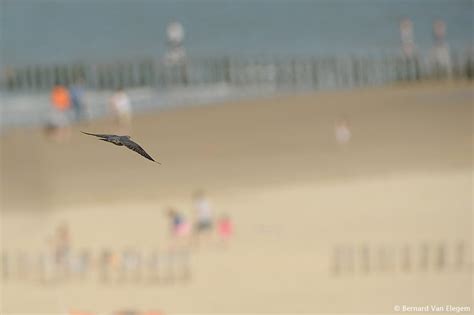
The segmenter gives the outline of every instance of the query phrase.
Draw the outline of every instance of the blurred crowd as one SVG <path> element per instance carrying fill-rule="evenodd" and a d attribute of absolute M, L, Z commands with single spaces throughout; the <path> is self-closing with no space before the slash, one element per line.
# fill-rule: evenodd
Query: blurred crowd
<path fill-rule="evenodd" d="M 433 46 L 431 50 L 427 61 L 436 76 L 443 77 L 451 77 L 453 69 L 451 54 L 446 38 L 447 29 L 446 24 L 443 20 L 438 19 L 433 22 Z M 415 59 L 420 58 L 420 53 L 417 48 L 414 33 L 414 28 L 412 20 L 408 18 L 403 18 L 400 23 L 400 31 L 402 51 L 404 58 Z"/>
<path fill-rule="evenodd" d="M 453 61 L 447 39 L 447 26 L 443 20 L 434 20 L 432 28 L 433 45 L 426 59 L 417 47 L 413 20 L 405 18 L 400 21 L 400 38 L 401 56 L 410 66 L 410 78 L 420 79 L 422 68 L 429 69 L 430 75 L 437 78 L 451 78 L 454 70 Z M 87 121 L 90 117 L 89 105 L 86 99 L 86 82 L 84 76 L 77 76 L 69 86 L 59 81 L 51 88 L 51 113 L 46 129 L 48 135 L 59 142 L 67 141 L 70 134 L 70 125 L 74 122 Z M 127 134 L 131 133 L 133 108 L 131 100 L 123 86 L 115 82 L 113 86 L 115 92 L 110 92 L 107 109 L 107 113 L 115 121 L 115 134 Z M 162 60 L 163 64 L 172 67 L 177 67 L 183 70 L 183 80 L 186 81 L 186 53 L 184 47 L 184 28 L 178 21 L 174 21 L 166 28 L 168 50 Z M 348 138 L 348 133 L 343 131 L 343 126 L 339 126 L 338 138 L 343 142 L 348 142 L 342 138 Z M 401 72 L 407 71 L 403 65 L 398 65 L 402 68 L 390 70 Z M 364 76 L 363 73 L 356 76 Z"/>
<path fill-rule="evenodd" d="M 90 117 L 85 95 L 85 79 L 79 76 L 68 86 L 58 81 L 53 86 L 50 93 L 50 99 L 52 107 L 49 122 L 46 127 L 46 134 L 58 142 L 66 142 L 70 135 L 70 126 L 72 122 L 76 122 L 87 121 Z M 116 130 L 115 133 L 123 135 L 131 133 L 132 113 L 132 106 L 130 98 L 122 86 L 117 86 L 115 92 L 110 95 L 108 106 L 108 115 L 114 118 Z M 182 43 L 184 39 L 184 27 L 177 21 L 172 21 L 166 29 L 168 41 L 168 50 L 163 61 L 169 65 L 182 65 L 186 58 L 186 54 Z"/>
<path fill-rule="evenodd" d="M 74 122 L 87 122 L 89 119 L 88 108 L 85 95 L 85 90 L 84 79 L 79 77 L 72 85 L 66 86 L 58 82 L 53 86 L 50 95 L 50 99 L 52 107 L 49 122 L 46 127 L 46 132 L 49 137 L 59 142 L 67 141 L 70 135 L 70 125 Z M 113 117 L 115 124 L 115 133 L 123 135 L 127 134 L 131 132 L 132 113 L 132 105 L 129 97 L 122 87 L 118 87 L 115 92 L 111 94 L 108 104 L 108 112 L 109 116 Z"/>
<path fill-rule="evenodd" d="M 187 281 L 191 279 L 191 253 L 198 248 L 202 250 L 217 248 L 226 249 L 233 233 L 233 223 L 228 215 L 223 215 L 215 220 L 211 204 L 205 193 L 200 189 L 193 194 L 194 218 L 193 223 L 186 219 L 182 212 L 173 207 L 166 208 L 166 218 L 169 222 L 169 237 L 165 242 L 165 246 L 160 249 L 150 249 L 145 251 L 135 246 L 129 246 L 120 250 L 109 247 L 105 247 L 95 252 L 87 248 L 77 249 L 72 246 L 72 240 L 71 231 L 68 223 L 64 222 L 59 225 L 51 236 L 47 237 L 45 250 L 35 255 L 23 251 L 9 252 L 3 251 L 1 264 L 3 280 L 7 280 L 12 277 L 23 280 L 38 281 L 43 284 L 61 283 L 65 281 L 84 280 L 90 278 L 92 274 L 97 279 L 104 283 L 144 282 L 149 283 L 171 283 L 175 281 Z"/>
<path fill-rule="evenodd" d="M 217 243 L 221 248 L 226 248 L 233 233 L 233 224 L 228 214 L 222 214 L 216 220 L 214 217 L 211 204 L 205 194 L 202 190 L 198 190 L 193 195 L 194 220 L 191 223 L 182 212 L 173 207 L 168 208 L 166 214 L 169 220 L 171 245 L 174 248 L 198 248 L 213 243 Z"/>

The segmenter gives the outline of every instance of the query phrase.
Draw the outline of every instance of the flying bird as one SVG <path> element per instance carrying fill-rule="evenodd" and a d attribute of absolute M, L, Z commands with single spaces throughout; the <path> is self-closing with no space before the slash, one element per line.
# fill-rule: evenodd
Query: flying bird
<path fill-rule="evenodd" d="M 130 136 L 126 135 L 127 136 L 123 136 L 104 134 L 96 134 L 80 131 L 84 134 L 97 137 L 101 139 L 98 140 L 100 140 L 112 143 L 119 146 L 124 146 L 132 150 L 146 158 L 161 165 L 161 163 L 154 160 L 140 145 L 133 141 L 132 141 Z"/>

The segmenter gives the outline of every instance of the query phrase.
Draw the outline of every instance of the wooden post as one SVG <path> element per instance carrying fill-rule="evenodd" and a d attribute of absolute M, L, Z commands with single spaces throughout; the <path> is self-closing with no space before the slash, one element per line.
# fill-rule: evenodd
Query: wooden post
<path fill-rule="evenodd" d="M 318 62 L 317 58 L 312 58 L 311 61 L 311 71 L 312 85 L 314 90 L 317 90 L 319 87 L 319 71 Z"/>
<path fill-rule="evenodd" d="M 429 266 L 430 256 L 430 247 L 428 243 L 427 242 L 423 242 L 420 247 L 419 268 L 421 271 L 425 271 L 428 270 Z"/>
<path fill-rule="evenodd" d="M 405 272 L 409 272 L 411 269 L 412 262 L 411 261 L 411 250 L 409 245 L 407 244 L 406 244 L 402 247 L 401 252 L 401 270 Z"/>
<path fill-rule="evenodd" d="M 370 258 L 370 249 L 367 243 L 363 243 L 359 248 L 360 255 L 361 271 L 365 274 L 366 274 L 370 273 L 371 269 Z"/>
<path fill-rule="evenodd" d="M 342 268 L 342 261 L 343 257 L 342 249 L 340 245 L 335 245 L 337 246 L 333 246 L 330 266 L 330 270 L 331 274 L 338 275 L 343 271 Z"/>
<path fill-rule="evenodd" d="M 224 57 L 222 64 L 223 77 L 224 81 L 225 82 L 230 85 L 232 83 L 231 66 L 231 61 L 230 57 L 226 56 L 228 57 Z"/>
<path fill-rule="evenodd" d="M 34 68 L 34 75 L 33 73 L 34 81 L 34 89 L 38 91 L 44 89 L 42 82 L 41 74 L 41 70 L 39 66 L 37 65 L 35 65 Z"/>
<path fill-rule="evenodd" d="M 377 269 L 380 271 L 384 272 L 388 270 L 389 265 L 387 249 L 385 246 L 381 245 L 379 245 L 377 251 Z"/>
<path fill-rule="evenodd" d="M 437 248 L 437 252 L 435 264 L 436 269 L 439 271 L 443 270 L 446 266 L 446 248 L 444 244 L 440 243 Z"/>
<path fill-rule="evenodd" d="M 354 249 L 353 245 L 346 245 L 344 248 L 344 259 L 343 257 L 344 268 L 347 272 L 353 274 L 355 271 L 355 256 Z"/>
<path fill-rule="evenodd" d="M 455 260 L 454 265 L 454 269 L 458 271 L 463 269 L 466 263 L 466 245 L 464 241 L 460 241 L 456 243 L 454 259 Z"/>
<path fill-rule="evenodd" d="M 2 259 L 1 263 L 2 267 L 2 280 L 5 281 L 9 279 L 10 275 L 10 263 L 8 255 L 8 253 L 4 251 L 2 253 Z"/>

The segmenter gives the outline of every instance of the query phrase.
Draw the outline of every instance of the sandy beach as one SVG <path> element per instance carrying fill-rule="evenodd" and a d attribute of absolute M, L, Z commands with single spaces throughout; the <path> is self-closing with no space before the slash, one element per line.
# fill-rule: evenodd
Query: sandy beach
<path fill-rule="evenodd" d="M 1 160 L 1 249 L 10 252 L 21 250 L 35 253 L 46 247 L 46 239 L 60 222 L 67 221 L 70 225 L 73 249 L 88 247 L 95 252 L 106 246 L 117 248 L 135 246 L 143 250 L 166 247 L 168 230 L 164 209 L 172 204 L 191 217 L 191 195 L 197 189 L 204 189 L 212 202 L 215 214 L 229 213 L 235 223 L 235 234 L 227 250 L 211 244 L 191 253 L 192 277 L 186 284 L 152 285 L 146 283 L 107 285 L 99 283 L 94 276 L 83 282 L 73 281 L 47 286 L 31 281 L 13 278 L 1 284 L 1 314 L 61 314 L 81 309 L 104 315 L 119 309 L 162 310 L 165 314 L 360 313 L 392 313 L 395 306 L 448 305 L 473 307 L 472 256 L 473 239 L 472 190 L 473 167 L 472 162 L 473 84 L 465 82 L 441 82 L 343 91 L 331 91 L 274 97 L 160 112 L 141 113 L 134 116 L 131 136 L 161 162 L 160 166 L 122 148 L 100 142 L 79 132 L 114 133 L 113 121 L 103 120 L 73 126 L 70 141 L 61 144 L 48 140 L 40 129 L 11 130 L 0 138 Z M 370 249 L 370 262 L 376 262 L 376 248 L 410 248 L 409 269 L 395 255 L 392 270 L 380 271 L 376 264 L 364 268 L 356 258 L 353 271 L 334 274 L 334 251 L 341 243 L 357 251 L 361 246 Z M 436 251 L 430 253 L 428 269 L 418 271 L 419 247 L 423 244 L 436 249 L 442 243 L 446 255 L 443 264 L 437 262 Z M 343 116 L 349 123 L 353 138 L 343 146 L 335 141 L 334 124 Z M 468 245 L 467 261 L 456 270 L 453 252 L 456 244 L 461 241 Z"/>

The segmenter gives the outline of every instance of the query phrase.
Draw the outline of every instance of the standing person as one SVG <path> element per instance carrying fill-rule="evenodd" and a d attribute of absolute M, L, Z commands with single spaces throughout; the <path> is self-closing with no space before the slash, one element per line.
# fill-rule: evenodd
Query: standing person
<path fill-rule="evenodd" d="M 191 231 L 191 227 L 189 223 L 185 220 L 184 216 L 172 207 L 168 209 L 167 214 L 170 221 L 170 233 L 173 240 L 172 248 L 178 247 L 182 247 L 187 245 L 187 239 Z"/>
<path fill-rule="evenodd" d="M 446 25 L 444 21 L 440 20 L 436 20 L 433 24 L 433 29 L 434 45 L 432 49 L 431 56 L 431 61 L 434 68 L 434 74 L 438 77 L 451 77 L 452 71 L 452 66 L 450 52 L 449 47 L 445 39 L 446 35 Z"/>
<path fill-rule="evenodd" d="M 218 219 L 217 226 L 217 230 L 220 240 L 221 244 L 226 248 L 229 241 L 229 240 L 233 233 L 233 225 L 232 221 L 228 215 L 224 214 Z"/>
<path fill-rule="evenodd" d="M 410 59 L 414 57 L 415 57 L 416 51 L 413 28 L 413 24 L 411 20 L 407 18 L 404 18 L 400 23 L 400 31 L 402 50 L 404 57 Z"/>
<path fill-rule="evenodd" d="M 342 145 L 347 144 L 350 140 L 352 136 L 352 134 L 348 123 L 346 119 L 342 118 L 335 122 L 335 130 L 334 128 L 335 133 L 335 137 L 337 142 Z"/>
<path fill-rule="evenodd" d="M 400 23 L 400 32 L 402 51 L 403 61 L 405 65 L 403 68 L 405 69 L 401 74 L 403 79 L 406 74 L 416 79 L 420 79 L 420 63 L 417 48 L 415 42 L 413 24 L 412 20 L 408 18 L 404 18 Z"/>
<path fill-rule="evenodd" d="M 51 124 L 50 128 L 54 137 L 59 141 L 65 141 L 69 136 L 70 132 L 69 128 L 69 124 L 68 111 L 70 110 L 71 104 L 70 95 L 68 89 L 63 85 L 57 82 L 52 89 L 50 97 L 53 108 L 51 120 Z"/>
<path fill-rule="evenodd" d="M 84 83 L 82 78 L 80 78 L 75 81 L 75 83 L 70 86 L 69 90 L 72 106 L 72 108 L 74 112 L 74 116 L 76 121 L 79 121 L 87 118 L 86 115 L 86 111 L 84 99 Z"/>
<path fill-rule="evenodd" d="M 183 64 L 186 58 L 186 54 L 185 50 L 183 46 L 184 37 L 185 35 L 183 25 L 177 21 L 173 21 L 167 26 L 166 30 L 168 42 L 168 50 L 165 57 L 166 64 L 172 65 Z"/>
<path fill-rule="evenodd" d="M 195 233 L 195 237 L 198 244 L 204 240 L 202 239 L 209 239 L 212 234 L 213 220 L 211 206 L 203 191 L 199 190 L 194 193 L 193 198 L 195 213 L 195 227 L 194 225 Z"/>
<path fill-rule="evenodd" d="M 132 110 L 131 103 L 130 99 L 121 86 L 116 91 L 112 96 L 110 102 L 111 110 L 116 119 L 117 124 L 119 133 L 126 134 L 130 133 L 131 126 Z"/>

